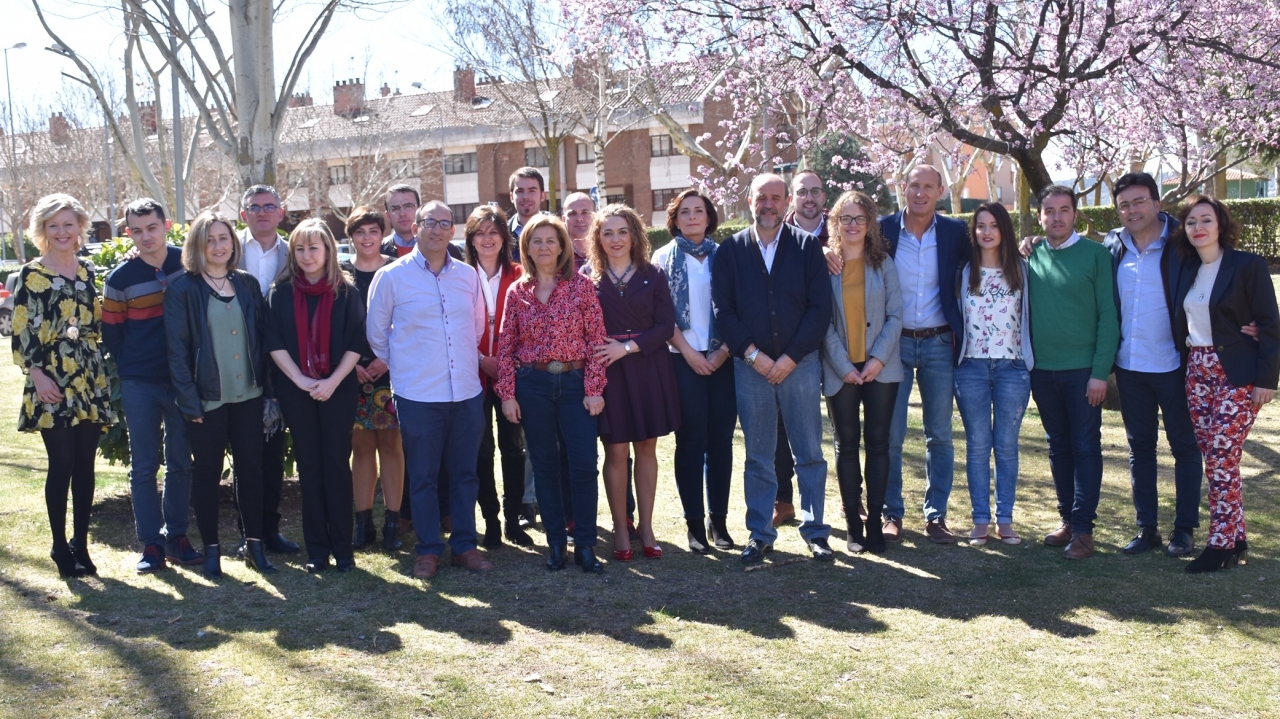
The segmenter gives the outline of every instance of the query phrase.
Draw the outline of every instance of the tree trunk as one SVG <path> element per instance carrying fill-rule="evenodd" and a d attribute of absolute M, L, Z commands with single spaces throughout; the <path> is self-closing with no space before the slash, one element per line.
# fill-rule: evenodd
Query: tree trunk
<path fill-rule="evenodd" d="M 237 114 L 238 123 L 236 163 L 243 187 L 260 183 L 275 185 L 276 173 L 275 149 L 276 140 L 273 128 L 272 115 L 276 102 L 273 54 L 273 5 L 271 0 L 229 0 L 234 60 Z"/>
<path fill-rule="evenodd" d="M 563 138 L 554 136 L 544 135 L 544 139 L 548 165 L 548 180 L 547 193 L 548 211 L 556 214 L 560 180 L 559 155 L 563 142 Z"/>
<path fill-rule="evenodd" d="M 1031 200 L 1031 190 L 1024 173 L 1020 170 L 1018 174 L 1018 182 L 1017 186 L 1018 192 L 1017 205 L 1019 216 L 1019 235 L 1024 238 L 1032 235 Z"/>
<path fill-rule="evenodd" d="M 607 183 L 605 161 L 605 156 L 606 144 L 604 138 L 600 135 L 593 136 L 593 150 L 595 157 L 594 163 L 595 171 L 595 179 L 598 197 L 597 205 L 604 206 L 607 195 Z"/>

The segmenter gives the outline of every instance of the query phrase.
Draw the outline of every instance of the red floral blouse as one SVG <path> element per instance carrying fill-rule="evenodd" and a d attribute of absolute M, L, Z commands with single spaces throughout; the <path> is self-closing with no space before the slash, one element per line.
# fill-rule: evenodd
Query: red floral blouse
<path fill-rule="evenodd" d="M 500 398 L 504 400 L 515 398 L 516 373 L 520 363 L 586 360 L 584 386 L 585 396 L 602 396 L 606 383 L 606 369 L 603 362 L 593 357 L 593 348 L 607 339 L 602 311 L 598 301 L 594 284 L 585 276 L 576 273 L 570 280 L 559 279 L 547 303 L 543 304 L 535 296 L 537 278 L 526 278 L 513 283 L 507 293 L 498 344 L 499 380 L 495 389 Z"/>

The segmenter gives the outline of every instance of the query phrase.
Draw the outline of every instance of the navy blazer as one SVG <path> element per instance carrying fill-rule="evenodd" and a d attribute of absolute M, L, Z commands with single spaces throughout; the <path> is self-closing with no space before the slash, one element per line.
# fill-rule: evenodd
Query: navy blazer
<path fill-rule="evenodd" d="M 961 267 L 969 259 L 970 247 L 967 224 L 959 220 L 935 213 L 936 229 L 936 245 L 938 256 L 938 279 L 940 287 L 942 312 L 953 333 L 958 334 L 963 331 L 963 317 L 959 310 L 955 280 Z M 879 222 L 882 234 L 887 244 L 889 253 L 895 260 L 901 228 L 902 212 L 880 217 Z"/>
<path fill-rule="evenodd" d="M 711 281 L 713 310 L 717 329 L 732 353 L 741 358 L 752 344 L 775 361 L 786 353 L 796 364 L 821 347 L 826 335 L 832 310 L 831 285 L 821 243 L 812 235 L 784 222 L 780 228 L 772 269 L 767 271 L 759 246 L 752 238 L 749 227 L 721 243 L 715 255 Z"/>
<path fill-rule="evenodd" d="M 1244 387 L 1252 384 L 1262 388 L 1275 389 L 1280 378 L 1280 314 L 1267 262 L 1261 257 L 1252 253 L 1225 248 L 1221 264 L 1210 295 L 1209 308 L 1214 346 L 1229 381 L 1234 387 Z M 1185 364 L 1189 350 L 1187 346 L 1188 330 L 1186 313 L 1183 304 L 1202 263 L 1197 255 L 1183 262 L 1174 297 L 1174 338 Z M 1257 321 L 1259 336 L 1255 339 L 1243 334 L 1239 329 L 1253 321 Z"/>

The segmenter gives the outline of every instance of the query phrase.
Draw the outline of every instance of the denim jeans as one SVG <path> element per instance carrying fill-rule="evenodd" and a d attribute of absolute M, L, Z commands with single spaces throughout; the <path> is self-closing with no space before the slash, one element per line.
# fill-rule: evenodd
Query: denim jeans
<path fill-rule="evenodd" d="M 583 369 L 556 374 L 527 367 L 517 369 L 516 392 L 526 439 L 527 452 L 533 463 L 536 495 L 549 547 L 567 544 L 566 511 L 562 495 L 560 448 L 562 440 L 567 454 L 572 501 L 575 547 L 593 547 L 597 544 L 598 460 L 598 418 L 590 415 L 583 404 L 585 396 Z"/>
<path fill-rule="evenodd" d="M 820 366 L 818 355 L 815 351 L 802 359 L 788 377 L 779 385 L 772 385 L 754 368 L 739 358 L 735 358 L 735 385 L 737 406 L 745 440 L 747 454 L 744 478 L 744 492 L 747 506 L 746 525 L 753 539 L 772 545 L 778 534 L 772 524 L 772 512 L 777 493 L 777 480 L 774 463 L 777 445 L 777 416 L 781 411 L 795 459 L 796 480 L 800 497 L 800 534 L 807 541 L 830 536 L 830 527 L 823 522 L 827 466 L 821 447 L 823 432 L 821 415 Z"/>
<path fill-rule="evenodd" d="M 1202 458 L 1197 444 L 1189 410 L 1184 371 L 1180 369 L 1165 373 L 1134 372 L 1117 367 L 1115 371 L 1123 419 L 1129 444 L 1129 460 L 1133 498 L 1138 527 L 1154 527 L 1158 525 L 1157 474 L 1157 446 L 1159 417 L 1163 417 L 1165 435 L 1175 461 L 1174 481 L 1176 497 L 1174 526 L 1189 530 L 1199 526 L 1199 508 L 1203 473 Z"/>
<path fill-rule="evenodd" d="M 1054 371 L 1035 368 L 1031 373 L 1031 389 L 1048 439 L 1050 465 L 1058 502 L 1058 511 L 1064 522 L 1069 522 L 1075 534 L 1092 534 L 1100 492 L 1103 471 L 1101 448 L 1101 406 L 1091 406 L 1085 397 L 1091 372 L 1090 368 Z"/>
<path fill-rule="evenodd" d="M 1019 467 L 1019 434 L 1030 394 L 1030 376 L 1023 360 L 969 358 L 954 370 L 955 395 L 965 430 L 967 449 L 967 480 L 974 524 L 991 524 L 991 458 L 994 449 L 995 469 L 996 522 L 1002 524 L 1012 523 Z"/>
<path fill-rule="evenodd" d="M 923 508 L 926 521 L 931 521 L 945 518 L 953 482 L 954 449 L 952 440 L 953 390 L 953 333 L 949 331 L 923 340 L 901 336 L 900 346 L 904 377 L 899 385 L 889 443 L 889 472 L 884 511 L 885 518 L 901 520 L 905 513 L 903 493 L 903 447 L 906 435 L 909 400 L 914 380 L 919 382 L 926 442 L 926 489 Z"/>
<path fill-rule="evenodd" d="M 700 375 L 692 369 L 682 355 L 673 352 L 672 357 L 681 406 L 681 423 L 675 434 L 674 472 L 685 519 L 702 521 L 705 507 L 711 515 L 723 516 L 727 515 L 733 465 L 733 436 L 737 421 L 737 412 L 733 365 L 725 364 L 710 375 Z M 704 506 L 704 486 L 706 502 Z"/>
<path fill-rule="evenodd" d="M 121 402 L 127 423 L 131 458 L 130 477 L 131 493 L 137 536 L 142 545 L 162 545 L 166 537 L 184 536 L 188 532 L 193 460 L 186 432 L 186 423 L 177 407 L 171 386 L 167 383 L 153 383 L 135 380 L 121 380 Z M 162 495 L 157 491 L 157 475 L 160 465 L 162 440 L 164 447 L 165 476 Z"/>
<path fill-rule="evenodd" d="M 482 392 L 469 399 L 453 402 L 418 402 L 399 397 L 395 399 L 410 482 L 409 495 L 417 537 L 416 554 L 442 556 L 445 546 L 440 529 L 441 514 L 438 487 L 443 468 L 448 473 L 450 510 L 453 526 L 448 543 L 455 556 L 477 547 L 475 512 L 479 485 L 476 469 L 481 433 L 484 427 L 483 396 Z"/>

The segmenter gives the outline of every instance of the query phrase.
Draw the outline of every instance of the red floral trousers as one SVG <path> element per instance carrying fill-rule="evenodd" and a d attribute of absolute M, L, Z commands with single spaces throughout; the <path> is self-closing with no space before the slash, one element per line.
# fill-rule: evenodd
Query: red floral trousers
<path fill-rule="evenodd" d="M 1189 356 L 1186 383 L 1190 410 L 1197 442 L 1205 460 L 1210 517 L 1208 545 L 1218 549 L 1232 549 L 1237 541 L 1247 540 L 1243 510 L 1240 461 L 1245 440 L 1257 416 L 1257 410 L 1251 402 L 1252 385 L 1241 388 L 1230 385 L 1215 350 L 1208 347 L 1192 347 Z"/>

